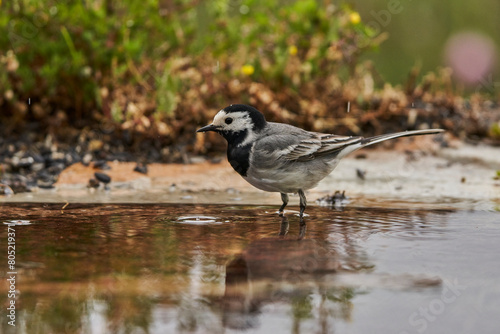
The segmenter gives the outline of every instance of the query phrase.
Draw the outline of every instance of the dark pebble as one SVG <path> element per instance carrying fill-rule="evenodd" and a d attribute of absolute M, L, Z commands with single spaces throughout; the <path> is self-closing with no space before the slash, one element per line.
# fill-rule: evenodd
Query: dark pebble
<path fill-rule="evenodd" d="M 143 164 L 137 164 L 135 168 L 134 169 L 135 172 L 140 172 L 138 173 L 146 174 L 148 173 L 148 169 L 147 165 Z"/>
<path fill-rule="evenodd" d="M 106 170 L 110 170 L 111 168 L 107 163 L 107 161 L 105 160 L 98 160 L 94 162 L 93 167 L 95 169 Z"/>
<path fill-rule="evenodd" d="M 65 168 L 66 167 L 65 164 L 56 162 L 55 162 L 48 166 L 47 165 L 46 172 L 47 172 L 53 175 L 57 175 L 61 173 Z"/>
<path fill-rule="evenodd" d="M 49 181 L 53 179 L 54 172 L 50 172 L 47 168 L 47 170 L 43 170 L 37 173 L 37 178 L 44 181 Z"/>
<path fill-rule="evenodd" d="M 111 177 L 106 174 L 97 172 L 95 173 L 94 174 L 95 178 L 99 181 L 105 184 L 107 184 L 111 182 Z"/>
<path fill-rule="evenodd" d="M 361 180 L 365 180 L 366 171 L 360 169 L 356 169 L 356 173 L 357 177 L 361 179 Z"/>
<path fill-rule="evenodd" d="M 34 160 L 35 163 L 45 163 L 45 160 L 43 156 L 39 154 L 33 154 L 32 156 Z"/>
<path fill-rule="evenodd" d="M 37 185 L 39 188 L 46 189 L 53 189 L 54 187 L 54 182 L 50 181 L 46 181 L 42 180 L 38 179 L 40 180 L 37 180 Z"/>
<path fill-rule="evenodd" d="M 366 159 L 367 157 L 368 156 L 364 153 L 359 153 L 355 155 L 355 159 Z"/>

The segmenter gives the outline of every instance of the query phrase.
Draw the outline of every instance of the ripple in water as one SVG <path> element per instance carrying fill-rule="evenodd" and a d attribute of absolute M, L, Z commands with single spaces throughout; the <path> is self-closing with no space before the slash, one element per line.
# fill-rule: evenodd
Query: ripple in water
<path fill-rule="evenodd" d="M 177 223 L 195 225 L 204 225 L 223 224 L 220 220 L 219 222 L 217 217 L 202 215 L 192 215 L 188 216 L 182 216 L 177 219 Z"/>
<path fill-rule="evenodd" d="M 27 225 L 31 225 L 31 222 L 28 220 L 12 220 L 4 222 L 4 224 L 13 226 L 14 225 L 18 226 Z"/>

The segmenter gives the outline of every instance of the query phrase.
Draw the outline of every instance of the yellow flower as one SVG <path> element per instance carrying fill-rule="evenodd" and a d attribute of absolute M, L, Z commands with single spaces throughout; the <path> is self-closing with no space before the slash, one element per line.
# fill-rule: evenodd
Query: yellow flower
<path fill-rule="evenodd" d="M 360 23 L 361 22 L 361 18 L 358 12 L 353 12 L 349 14 L 349 19 L 351 23 L 355 25 Z"/>
<path fill-rule="evenodd" d="M 255 69 L 253 65 L 248 64 L 241 66 L 241 73 L 245 74 L 243 75 L 251 76 L 255 71 Z"/>
<path fill-rule="evenodd" d="M 298 50 L 296 46 L 294 45 L 290 45 L 288 49 L 289 54 L 293 56 L 297 54 L 298 52 Z"/>

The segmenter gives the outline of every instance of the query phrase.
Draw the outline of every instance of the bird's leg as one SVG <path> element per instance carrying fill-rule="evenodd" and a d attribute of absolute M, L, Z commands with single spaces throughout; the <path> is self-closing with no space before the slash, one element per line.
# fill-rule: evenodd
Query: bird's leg
<path fill-rule="evenodd" d="M 283 216 L 284 214 L 284 208 L 287 206 L 289 199 L 288 195 L 285 193 L 281 193 L 281 198 L 283 203 L 279 209 L 279 216 Z"/>
<path fill-rule="evenodd" d="M 298 194 L 300 198 L 300 213 L 299 215 L 302 220 L 303 216 L 307 204 L 307 200 L 305 195 L 302 189 L 299 189 L 298 192 Z"/>

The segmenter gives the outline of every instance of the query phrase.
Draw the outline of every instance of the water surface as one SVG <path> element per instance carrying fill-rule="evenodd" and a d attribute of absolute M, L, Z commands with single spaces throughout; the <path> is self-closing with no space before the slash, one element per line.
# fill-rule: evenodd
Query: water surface
<path fill-rule="evenodd" d="M 16 328 L 9 326 L 4 315 L 9 301 L 6 292 L 0 294 L 2 308 L 1 331 L 6 333 L 371 333 L 497 333 L 500 322 L 500 213 L 487 211 L 429 210 L 348 207 L 342 211 L 310 206 L 305 226 L 301 224 L 293 211 L 283 220 L 276 215 L 276 207 L 211 205 L 101 204 L 11 204 L 0 206 L 0 222 L 20 221 L 14 227 L 16 235 Z M 8 291 L 6 251 L 1 253 L 2 291 Z M 7 244 L 7 224 L 0 232 L 1 245 Z"/>

